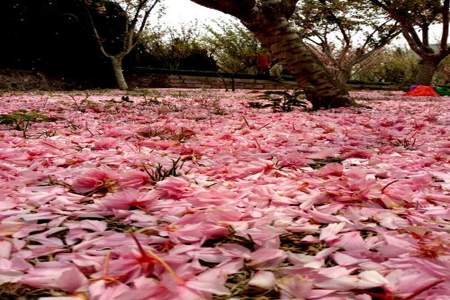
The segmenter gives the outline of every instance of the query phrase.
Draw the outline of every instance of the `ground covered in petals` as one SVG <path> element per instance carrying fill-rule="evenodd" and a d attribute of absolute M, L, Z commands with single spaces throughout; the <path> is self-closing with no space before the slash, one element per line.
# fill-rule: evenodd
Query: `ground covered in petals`
<path fill-rule="evenodd" d="M 305 112 L 297 108 L 290 112 L 278 112 L 248 104 L 258 98 L 256 93 L 189 90 L 152 90 L 123 97 L 112 92 L 41 94 L 3 94 L 0 101 L 0 299 L 187 300 L 206 299 L 450 299 L 450 101 L 445 98 L 409 98 L 390 92 L 358 92 L 353 95 L 371 107 L 313 112 Z"/>

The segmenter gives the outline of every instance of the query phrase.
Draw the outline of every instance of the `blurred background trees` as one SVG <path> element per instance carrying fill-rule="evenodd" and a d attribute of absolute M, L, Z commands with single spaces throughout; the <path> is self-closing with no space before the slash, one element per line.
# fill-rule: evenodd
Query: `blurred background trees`
<path fill-rule="evenodd" d="M 326 66 L 330 73 L 343 84 L 351 79 L 355 66 L 361 64 L 382 49 L 401 33 L 400 32 L 397 22 L 393 21 L 385 11 L 367 1 L 353 0 L 342 1 L 338 0 L 305 0 L 301 1 L 293 19 L 297 29 L 306 42 Z"/>
<path fill-rule="evenodd" d="M 213 56 L 219 69 L 224 72 L 233 73 L 240 73 L 257 74 L 257 56 L 265 51 L 261 44 L 254 36 L 251 32 L 238 22 L 217 22 L 214 24 L 206 27 L 206 33 L 203 38 L 202 42 L 204 43 L 206 49 L 208 49 Z"/>
<path fill-rule="evenodd" d="M 393 47 L 389 47 L 378 52 L 363 62 L 354 67 L 352 79 L 357 81 L 368 82 L 379 82 L 395 84 L 401 86 L 407 86 L 415 83 L 415 79 L 418 69 L 418 64 L 419 60 L 418 56 L 407 48 Z"/>
<path fill-rule="evenodd" d="M 217 66 L 212 54 L 204 44 L 202 40 L 203 37 L 199 27 L 195 24 L 185 24 L 179 28 L 174 28 L 157 26 L 146 32 L 137 47 L 137 52 L 135 56 L 135 65 L 143 67 L 149 67 L 161 69 L 178 70 L 217 71 Z"/>
<path fill-rule="evenodd" d="M 449 18 L 450 0 L 370 0 L 370 2 L 387 12 L 391 18 L 395 19 L 399 24 L 403 35 L 411 49 L 420 57 L 419 66 L 415 82 L 419 84 L 431 84 L 434 76 L 439 66 L 450 53 L 450 49 L 448 44 L 449 28 Z M 441 25 L 440 38 L 437 40 L 432 40 L 430 34 L 433 25 Z"/>
<path fill-rule="evenodd" d="M 403 85 L 434 82 L 440 84 L 446 83 L 450 75 L 448 36 L 448 20 L 449 0 L 397 0 L 393 1 L 377 0 L 364 1 L 358 0 L 303 0 L 298 2 L 297 8 L 291 20 L 302 40 L 321 61 L 331 75 L 343 84 L 349 79 L 370 82 L 387 82 Z M 51 80 L 55 78 L 62 80 L 74 88 L 111 87 L 117 85 L 110 59 L 102 53 L 84 5 L 85 0 L 2 0 L 0 4 L 0 32 L 2 39 L 0 50 L 0 70 L 24 70 L 39 71 Z M 157 7 L 151 19 L 139 35 L 142 13 L 133 31 L 133 49 L 123 56 L 123 69 L 125 74 L 134 72 L 135 68 L 147 68 L 257 74 L 258 56 L 268 54 L 272 74 L 287 74 L 289 70 L 279 68 L 279 61 L 255 37 L 248 29 L 238 22 L 217 22 L 204 27 L 192 22 L 176 29 L 159 23 L 158 15 L 164 11 Z M 117 54 L 124 51 L 125 30 L 133 21 L 134 15 L 126 12 L 128 0 L 89 0 L 89 11 L 105 51 L 111 54 Z M 392 41 L 400 31 L 405 38 L 403 44 Z"/>

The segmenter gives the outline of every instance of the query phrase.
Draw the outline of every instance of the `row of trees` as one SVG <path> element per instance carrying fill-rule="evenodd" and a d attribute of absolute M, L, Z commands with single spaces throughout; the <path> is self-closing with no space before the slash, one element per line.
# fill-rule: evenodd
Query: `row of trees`
<path fill-rule="evenodd" d="M 265 0 L 260 1 L 250 0 L 191 0 L 201 5 L 218 10 L 236 17 L 258 40 L 297 80 L 315 107 L 334 107 L 354 105 L 354 101 L 349 97 L 346 84 L 352 73 L 353 68 L 381 49 L 398 35 L 402 33 L 411 48 L 421 59 L 417 83 L 429 84 L 438 66 L 450 52 L 448 45 L 449 0 L 372 0 L 368 1 L 356 0 L 341 1 L 337 0 L 281 0 L 277 1 Z M 95 34 L 103 54 L 111 59 L 120 88 L 126 88 L 125 81 L 121 76 L 120 59 L 131 51 L 144 29 L 149 14 L 159 1 L 155 0 L 122 0 L 122 5 L 130 17 L 123 34 L 124 48 L 115 55 L 105 52 L 101 44 L 101 36 Z M 430 25 L 442 23 L 442 36 L 438 47 L 433 48 L 430 42 L 429 33 Z M 142 24 L 136 29 L 138 19 Z M 94 29 L 96 24 L 91 23 Z"/>
<path fill-rule="evenodd" d="M 258 74 L 257 61 L 258 55 L 267 52 L 248 30 L 237 22 L 218 22 L 204 28 L 191 24 L 187 24 L 178 29 L 174 29 L 163 27 L 143 35 L 141 43 L 137 46 L 138 50 L 135 56 L 135 65 L 139 66 L 175 70 L 194 70 L 217 71 L 232 73 Z M 355 63 L 343 63 L 333 55 L 325 56 L 317 50 L 319 57 L 336 77 L 347 76 L 343 81 L 352 80 L 367 82 L 386 82 L 404 86 L 415 83 L 419 65 L 419 57 L 412 51 L 407 48 L 389 46 L 357 56 L 352 49 L 348 50 L 349 56 L 359 58 Z M 447 77 L 446 67 L 449 63 L 443 63 L 436 74 L 435 80 L 442 84 Z M 289 75 L 276 62 L 272 62 L 271 74 L 275 76 L 284 74 Z M 341 63 L 343 71 L 334 67 L 333 63 Z"/>
<path fill-rule="evenodd" d="M 269 50 L 274 60 L 294 76 L 316 108 L 347 106 L 355 104 L 348 94 L 346 83 L 352 74 L 372 57 L 380 53 L 385 46 L 402 33 L 410 47 L 420 59 L 416 83 L 429 84 L 439 65 L 450 53 L 448 45 L 449 0 L 276 0 L 191 0 L 195 3 L 227 13 L 237 18 L 243 26 L 235 24 L 225 25 L 219 30 L 210 27 L 208 37 L 202 40 L 209 46 L 209 54 L 199 42 L 190 48 L 200 57 L 214 57 L 220 69 L 230 72 L 245 70 L 254 65 L 254 53 L 260 52 L 263 48 Z M 128 88 L 123 72 L 123 65 L 133 52 L 147 52 L 150 56 L 164 48 L 175 57 L 180 49 L 182 53 L 187 42 L 173 37 L 169 48 L 165 42 L 155 43 L 151 33 L 156 23 L 149 20 L 162 11 L 164 0 L 7 0 L 15 7 L 22 5 L 45 7 L 63 9 L 62 19 L 65 26 L 74 30 L 77 24 L 82 24 L 82 31 L 87 33 L 101 56 L 109 62 L 118 86 L 123 89 Z M 433 46 L 429 28 L 440 23 L 442 33 L 438 44 Z M 73 7 L 72 11 L 67 9 L 68 3 Z"/>

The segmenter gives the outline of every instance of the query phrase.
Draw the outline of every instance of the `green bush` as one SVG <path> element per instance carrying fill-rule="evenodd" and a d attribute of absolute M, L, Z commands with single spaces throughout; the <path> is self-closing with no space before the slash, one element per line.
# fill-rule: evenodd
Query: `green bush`
<path fill-rule="evenodd" d="M 217 71 L 216 63 L 213 57 L 202 43 L 200 34 L 197 30 L 195 24 L 189 24 L 179 29 L 167 28 L 160 28 L 147 33 L 137 47 L 136 58 L 136 65 L 141 66 L 155 68 L 160 68 L 174 70 L 188 70 L 211 71 Z"/>
<path fill-rule="evenodd" d="M 251 32 L 247 30 L 244 26 L 236 22 L 219 22 L 212 26 L 206 26 L 207 33 L 202 39 L 205 46 L 215 59 L 220 70 L 231 73 L 244 73 L 255 74 L 257 73 L 256 64 L 257 55 L 265 51 L 261 45 Z"/>
<path fill-rule="evenodd" d="M 384 82 L 404 85 L 413 84 L 415 80 L 415 76 L 418 70 L 418 64 L 419 60 L 416 54 L 409 50 L 400 48 L 396 48 L 392 49 L 385 49 L 361 65 L 357 66 L 357 69 L 352 79 L 367 82 Z"/>

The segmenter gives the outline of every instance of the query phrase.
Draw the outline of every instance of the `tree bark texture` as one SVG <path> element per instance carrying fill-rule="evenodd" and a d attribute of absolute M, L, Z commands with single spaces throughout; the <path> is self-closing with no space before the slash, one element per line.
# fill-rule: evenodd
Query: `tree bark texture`
<path fill-rule="evenodd" d="M 122 64 L 122 58 L 120 58 L 112 56 L 113 57 L 110 57 L 115 78 L 118 88 L 122 90 L 128 90 L 128 86 L 125 78 L 123 73 Z"/>
<path fill-rule="evenodd" d="M 273 57 L 277 59 L 296 79 L 300 88 L 304 89 L 308 100 L 313 104 L 313 109 L 342 107 L 357 105 L 350 97 L 346 88 L 338 83 L 326 69 L 324 65 L 314 53 L 305 45 L 300 37 L 289 23 L 288 20 L 294 12 L 298 0 L 263 0 L 259 1 L 251 0 L 191 0 L 201 5 L 227 13 L 236 17 L 248 28 L 265 47 L 271 50 Z"/>
<path fill-rule="evenodd" d="M 300 87 L 304 88 L 307 95 L 307 99 L 312 103 L 313 109 L 326 108 L 331 108 L 356 105 L 350 97 L 346 89 L 345 84 L 341 84 L 337 79 L 333 78 L 318 58 L 307 46 L 301 39 L 285 18 L 281 18 L 276 22 L 269 24 L 247 25 L 264 46 L 270 49 L 273 55 L 296 79 Z"/>
<path fill-rule="evenodd" d="M 418 72 L 416 78 L 416 82 L 417 84 L 426 85 L 431 85 L 432 83 L 433 77 L 438 67 L 439 64 L 440 63 L 434 60 L 423 60 L 419 63 L 419 67 Z"/>

